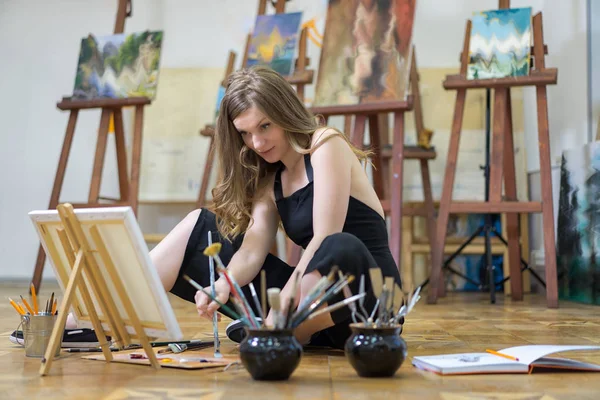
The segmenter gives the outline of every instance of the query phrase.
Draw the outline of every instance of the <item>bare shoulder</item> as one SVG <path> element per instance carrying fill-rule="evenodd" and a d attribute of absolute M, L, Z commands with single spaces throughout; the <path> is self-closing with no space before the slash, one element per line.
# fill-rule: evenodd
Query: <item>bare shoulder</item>
<path fill-rule="evenodd" d="M 333 128 L 327 127 L 323 127 L 316 130 L 311 139 L 311 146 L 313 150 L 313 154 L 317 154 L 339 152 L 345 153 L 346 152 L 352 152 L 343 133 Z"/>

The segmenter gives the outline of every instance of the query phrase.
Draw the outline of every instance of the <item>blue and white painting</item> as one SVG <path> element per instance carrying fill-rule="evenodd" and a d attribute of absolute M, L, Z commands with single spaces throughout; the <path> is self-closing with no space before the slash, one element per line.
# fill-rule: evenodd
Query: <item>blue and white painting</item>
<path fill-rule="evenodd" d="M 582 147 L 564 152 L 562 157 L 559 204 L 557 227 L 557 265 L 559 276 L 559 296 L 563 299 L 593 304 L 600 304 L 600 142 L 593 142 Z"/>
<path fill-rule="evenodd" d="M 298 44 L 300 24 L 302 17 L 302 12 L 282 14 L 262 15 L 257 16 L 248 52 L 247 66 L 260 65 L 264 65 L 269 67 L 284 76 L 288 76 L 292 74 L 295 60 L 295 55 Z"/>
<path fill-rule="evenodd" d="M 531 8 L 516 8 L 514 9 L 506 9 L 494 10 L 477 13 L 473 15 L 469 48 L 469 61 L 467 73 L 467 79 L 471 80 L 525 76 L 529 75 L 532 38 L 531 19 Z"/>

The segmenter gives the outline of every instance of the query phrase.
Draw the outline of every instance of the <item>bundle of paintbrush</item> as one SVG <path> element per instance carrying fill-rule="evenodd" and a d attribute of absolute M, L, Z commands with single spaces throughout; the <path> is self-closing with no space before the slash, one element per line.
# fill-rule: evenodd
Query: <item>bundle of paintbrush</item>
<path fill-rule="evenodd" d="M 248 327 L 252 329 L 294 329 L 303 322 L 316 317 L 324 313 L 330 312 L 351 304 L 356 301 L 361 299 L 367 294 L 363 292 L 354 296 L 348 296 L 342 301 L 322 308 L 323 304 L 328 304 L 333 297 L 343 290 L 347 294 L 348 284 L 355 280 L 354 276 L 341 274 L 335 265 L 327 276 L 322 277 L 295 310 L 296 299 L 292 296 L 286 304 L 282 304 L 280 296 L 281 292 L 279 288 L 266 288 L 266 281 L 265 272 L 261 270 L 261 277 L 262 303 L 258 298 L 254 285 L 250 282 L 249 286 L 253 302 L 258 312 L 258 318 L 235 279 L 229 274 L 219 255 L 221 243 L 215 243 L 204 249 L 204 254 L 215 260 L 217 272 L 228 282 L 230 289 L 230 299 L 236 308 L 237 312 L 217 300 L 214 295 L 203 288 L 186 275 L 183 277 L 198 290 L 202 291 L 228 313 L 239 319 Z M 271 308 L 273 324 L 268 328 L 264 322 L 266 314 L 266 301 L 267 297 Z M 300 276 L 296 274 L 292 278 L 294 282 L 294 289 L 292 293 L 297 294 L 299 290 Z"/>
<path fill-rule="evenodd" d="M 363 323 L 365 327 L 374 327 L 379 328 L 402 324 L 407 314 L 411 312 L 415 305 L 419 300 L 421 287 L 417 288 L 414 293 L 408 295 L 408 299 L 405 303 L 404 295 L 401 289 L 395 282 L 394 277 L 383 277 L 379 268 L 372 268 L 368 270 L 373 292 L 377 300 L 372 310 L 368 313 L 364 305 L 364 298 L 360 298 L 358 307 L 352 303 L 349 306 L 351 310 L 353 322 L 358 324 L 358 318 Z M 359 293 L 365 294 L 365 276 L 361 275 L 359 286 Z M 351 298 L 351 294 L 348 287 L 344 293 L 347 298 Z"/>

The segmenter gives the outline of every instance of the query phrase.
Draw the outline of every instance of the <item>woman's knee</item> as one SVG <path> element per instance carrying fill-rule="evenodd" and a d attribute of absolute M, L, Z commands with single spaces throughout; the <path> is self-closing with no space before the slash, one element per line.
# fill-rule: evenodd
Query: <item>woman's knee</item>
<path fill-rule="evenodd" d="M 368 250 L 364 243 L 357 237 L 352 234 L 344 232 L 339 232 L 327 236 L 323 242 L 323 245 L 330 247 L 335 251 L 339 251 L 343 253 L 351 253 L 355 254 L 357 253 L 368 252 Z"/>
<path fill-rule="evenodd" d="M 346 232 L 336 232 L 338 233 L 333 233 L 325 238 L 324 242 L 329 241 L 327 242 L 332 242 L 342 247 L 355 248 L 360 247 L 364 247 L 366 248 L 364 243 L 357 237 L 350 233 Z"/>
<path fill-rule="evenodd" d="M 188 213 L 184 219 L 184 220 L 188 221 L 192 221 L 195 223 L 203 210 L 202 208 L 198 208 Z"/>
<path fill-rule="evenodd" d="M 366 245 L 357 237 L 349 233 L 341 232 L 328 236 L 323 242 L 323 250 L 342 271 L 351 270 L 355 270 L 358 265 L 365 267 L 365 268 L 374 267 L 374 265 L 365 265 L 371 263 L 372 257 Z"/>

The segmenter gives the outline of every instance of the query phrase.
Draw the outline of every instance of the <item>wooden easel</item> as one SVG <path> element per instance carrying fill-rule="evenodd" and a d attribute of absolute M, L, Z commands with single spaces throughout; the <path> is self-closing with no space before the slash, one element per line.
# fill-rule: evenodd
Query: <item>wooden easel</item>
<path fill-rule="evenodd" d="M 419 215 L 427 217 L 427 229 L 430 243 L 435 243 L 435 213 L 431 187 L 431 182 L 428 162 L 437 156 L 434 148 L 427 149 L 417 146 L 405 146 L 404 141 L 404 113 L 414 110 L 415 124 L 417 135 L 424 130 L 415 49 L 413 45 L 410 78 L 411 95 L 404 101 L 369 103 L 353 105 L 314 107 L 310 110 L 317 115 L 323 115 L 326 119 L 331 116 L 343 115 L 347 117 L 354 117 L 354 125 L 350 135 L 351 142 L 360 149 L 364 147 L 364 136 L 367 120 L 369 124 L 370 143 L 375 152 L 373 178 L 375 190 L 379 197 L 385 213 L 391 216 L 390 239 L 390 249 L 400 271 L 402 259 L 401 255 L 402 243 L 402 215 Z M 423 184 L 424 206 L 403 207 L 403 164 L 405 160 L 419 160 Z M 388 113 L 394 113 L 393 142 L 389 147 Z M 350 131 L 350 118 L 345 118 L 346 132 Z"/>
<path fill-rule="evenodd" d="M 43 376 L 48 374 L 52 364 L 54 355 L 61 344 L 67 317 L 77 289 L 80 292 L 106 360 L 111 362 L 113 358 L 106 336 L 109 332 L 113 337 L 118 348 L 131 344 L 133 338 L 137 338 L 142 346 L 152 366 L 158 370 L 160 365 L 140 320 L 126 292 L 100 234 L 97 226 L 91 226 L 90 231 L 93 243 L 89 242 L 71 204 L 60 204 L 57 208 L 64 229 L 59 231 L 59 237 L 71 268 L 71 274 L 59 309 L 66 311 L 59 313 L 51 335 L 48 347 L 42 361 L 39 374 Z M 99 253 L 126 312 L 130 323 L 135 328 L 135 336 L 129 333 L 114 301 L 110 294 L 105 280 L 93 253 Z M 93 290 L 104 319 L 100 320 L 90 294 Z M 104 330 L 102 322 L 109 324 L 110 330 Z"/>
<path fill-rule="evenodd" d="M 304 101 L 305 86 L 312 83 L 314 78 L 314 70 L 307 69 L 310 61 L 307 55 L 307 28 L 305 26 L 301 31 L 298 46 L 298 56 L 295 63 L 295 68 L 293 74 L 285 79 L 291 84 L 295 85 L 297 94 L 301 101 Z M 205 207 L 207 204 L 206 197 L 214 160 L 214 124 L 208 124 L 199 132 L 203 136 L 210 137 L 210 145 L 202 179 L 198 199 L 196 203 L 197 208 Z M 301 252 L 301 248 L 288 239 L 286 247 L 287 262 L 291 265 L 296 265 L 300 258 Z M 233 72 L 236 54 L 230 51 L 224 81 Z M 246 66 L 252 34 L 248 34 L 246 40 L 242 63 L 242 68 Z M 277 0 L 274 6 L 276 14 L 285 13 L 285 0 Z M 259 0 L 258 15 L 265 15 L 266 12 L 267 0 Z M 275 255 L 277 253 L 276 245 L 272 251 Z"/>
<path fill-rule="evenodd" d="M 106 99 L 80 100 L 64 97 L 56 106 L 61 110 L 70 110 L 70 115 L 49 203 L 49 209 L 55 209 L 59 202 L 67 164 L 79 111 L 87 109 L 102 109 L 101 115 L 89 194 L 87 203 L 81 204 L 74 204 L 75 207 L 94 207 L 128 205 L 137 214 L 140 165 L 141 161 L 143 120 L 144 106 L 149 105 L 152 101 L 145 97 L 134 97 L 123 99 Z M 112 115 L 114 119 L 115 137 L 120 195 L 120 200 L 110 199 L 112 203 L 99 203 L 100 197 L 100 188 L 110 120 Z M 123 122 L 123 107 L 135 106 L 135 118 L 133 134 L 131 169 L 131 173 L 128 179 L 125 132 Z M 114 33 L 124 33 L 125 18 L 131 15 L 130 0 L 119 0 Z M 38 252 L 32 283 L 39 290 L 46 256 L 41 245 Z"/>
<path fill-rule="evenodd" d="M 543 213 L 547 305 L 550 309 L 558 307 L 558 297 L 555 238 L 553 212 L 547 100 L 546 86 L 557 82 L 557 68 L 545 68 L 546 49 L 543 41 L 542 16 L 541 12 L 533 17 L 532 25 L 534 40 L 533 50 L 534 66 L 529 76 L 479 80 L 467 80 L 466 75 L 469 58 L 469 45 L 471 29 L 471 20 L 467 22 L 461 61 L 460 74 L 447 77 L 444 83 L 444 89 L 457 91 L 455 109 L 437 225 L 436 238 L 436 248 L 432 257 L 431 285 L 428 295 L 428 303 L 435 303 L 442 288 L 438 286 L 441 276 L 444 240 L 446 235 L 449 213 L 506 213 L 506 219 L 509 255 L 511 294 L 513 300 L 522 300 L 523 294 L 521 271 L 521 251 L 519 245 L 519 213 Z M 494 89 L 493 128 L 491 141 L 492 147 L 490 173 L 490 193 L 488 202 L 453 202 L 451 198 L 458 155 L 461 127 L 467 89 Z M 510 88 L 520 86 L 536 86 L 542 202 L 518 202 L 516 187 Z M 499 9 L 510 8 L 510 0 L 499 0 Z M 505 188 L 504 199 L 502 195 L 503 177 Z"/>

